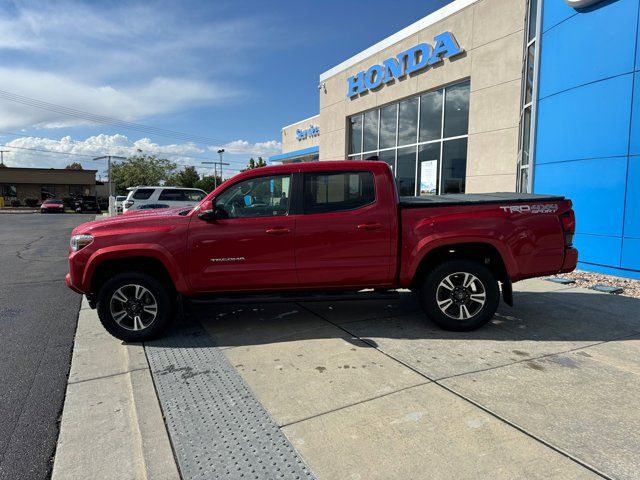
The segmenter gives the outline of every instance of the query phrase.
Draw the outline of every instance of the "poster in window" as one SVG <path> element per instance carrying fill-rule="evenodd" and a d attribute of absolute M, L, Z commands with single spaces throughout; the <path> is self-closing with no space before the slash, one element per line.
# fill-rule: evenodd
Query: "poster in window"
<path fill-rule="evenodd" d="M 432 195 L 437 193 L 437 160 L 421 161 L 420 195 Z"/>

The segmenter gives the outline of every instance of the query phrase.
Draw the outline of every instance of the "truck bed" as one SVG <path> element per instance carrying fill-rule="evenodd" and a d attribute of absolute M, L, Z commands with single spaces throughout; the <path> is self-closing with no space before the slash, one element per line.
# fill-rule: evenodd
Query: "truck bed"
<path fill-rule="evenodd" d="M 439 207 L 457 205 L 472 205 L 485 204 L 508 203 L 531 202 L 558 201 L 566 200 L 564 196 L 524 193 L 502 192 L 497 193 L 479 194 L 449 194 L 418 197 L 400 197 L 399 204 L 401 208 L 412 208 Z"/>

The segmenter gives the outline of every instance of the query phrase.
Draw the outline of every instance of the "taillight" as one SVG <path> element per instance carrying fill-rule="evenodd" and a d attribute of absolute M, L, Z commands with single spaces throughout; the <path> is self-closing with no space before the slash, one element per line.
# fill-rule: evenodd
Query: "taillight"
<path fill-rule="evenodd" d="M 132 200 L 127 200 L 123 202 L 124 209 L 125 208 L 130 208 L 134 203 L 134 201 Z"/>
<path fill-rule="evenodd" d="M 561 215 L 560 217 L 564 234 L 565 246 L 571 246 L 573 242 L 573 237 L 575 232 L 576 226 L 575 214 L 572 209 L 567 212 Z"/>

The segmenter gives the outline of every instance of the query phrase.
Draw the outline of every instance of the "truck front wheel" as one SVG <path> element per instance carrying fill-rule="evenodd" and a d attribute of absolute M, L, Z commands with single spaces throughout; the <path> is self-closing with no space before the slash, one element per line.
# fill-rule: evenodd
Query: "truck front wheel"
<path fill-rule="evenodd" d="M 98 294 L 97 301 L 97 312 L 103 326 L 113 336 L 121 340 L 131 342 L 147 340 L 157 336 L 165 329 L 172 319 L 174 307 L 167 288 L 157 280 L 149 275 L 137 272 L 116 274 L 103 285 Z"/>
<path fill-rule="evenodd" d="M 496 312 L 499 302 L 500 293 L 497 281 L 490 270 L 481 263 L 468 260 L 451 260 L 443 263 L 434 268 L 426 277 L 419 293 L 420 301 L 423 309 L 429 318 L 442 328 L 454 331 L 469 331 L 477 329 L 489 322 Z"/>

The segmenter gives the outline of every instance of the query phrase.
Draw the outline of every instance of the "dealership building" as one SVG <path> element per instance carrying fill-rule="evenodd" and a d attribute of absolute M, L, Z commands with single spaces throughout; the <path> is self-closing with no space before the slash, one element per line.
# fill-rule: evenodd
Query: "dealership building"
<path fill-rule="evenodd" d="M 456 0 L 319 75 L 319 114 L 282 128 L 282 153 L 269 158 L 274 163 L 343 159 L 375 159 L 389 163 L 395 175 L 400 196 L 507 191 L 562 194 L 572 199 L 577 216 L 575 243 L 580 251 L 580 268 L 640 279 L 640 0 Z"/>

